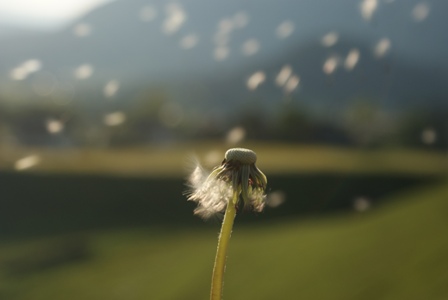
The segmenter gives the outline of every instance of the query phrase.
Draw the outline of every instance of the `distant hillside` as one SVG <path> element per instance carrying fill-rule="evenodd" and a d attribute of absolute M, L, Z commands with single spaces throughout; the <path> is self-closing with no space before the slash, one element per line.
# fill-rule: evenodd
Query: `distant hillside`
<path fill-rule="evenodd" d="M 57 88 L 71 87 L 70 97 L 97 105 L 105 85 L 112 80 L 119 82 L 120 92 L 115 98 L 125 101 L 135 98 L 141 91 L 157 87 L 166 91 L 173 102 L 201 111 L 218 108 L 224 112 L 238 109 L 248 99 L 260 99 L 260 104 L 270 107 L 285 97 L 285 86 L 280 87 L 275 83 L 277 75 L 285 66 L 291 68 L 291 75 L 297 82 L 291 81 L 288 94 L 327 115 L 344 109 L 356 98 L 370 99 L 384 110 L 401 110 L 415 107 L 446 108 L 448 104 L 444 97 L 447 93 L 448 64 L 443 51 L 448 49 L 448 41 L 442 33 L 448 23 L 441 11 L 448 6 L 447 1 L 429 1 L 430 14 L 423 22 L 412 21 L 412 13 L 419 1 L 380 3 L 368 21 L 362 18 L 359 1 L 352 0 L 336 1 L 230 1 L 215 3 L 191 0 L 179 2 L 133 0 L 113 2 L 97 9 L 63 30 L 52 34 L 9 38 L 3 43 L 0 55 L 0 98 L 16 97 L 29 100 L 36 97 L 36 85 L 54 82 L 56 87 L 48 93 L 58 94 Z M 41 64 L 39 70 L 18 82 L 11 80 L 11 73 L 25 61 L 36 58 Z M 261 81 L 251 88 L 247 87 L 249 78 L 259 71 Z M 350 53 L 359 55 L 351 68 L 345 66 Z"/>

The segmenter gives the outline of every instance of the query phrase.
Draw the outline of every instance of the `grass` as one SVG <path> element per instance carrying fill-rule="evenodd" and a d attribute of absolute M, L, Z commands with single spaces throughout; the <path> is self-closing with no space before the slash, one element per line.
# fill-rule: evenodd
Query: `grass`
<path fill-rule="evenodd" d="M 244 227 L 237 219 L 231 243 L 223 299 L 345 299 L 448 299 L 448 239 L 446 233 L 448 226 L 448 184 L 440 184 L 403 193 L 388 201 L 383 206 L 363 214 L 347 213 L 325 218 L 293 219 L 263 224 L 263 219 Z M 18 300 L 71 299 L 207 299 L 219 222 L 213 228 L 176 230 L 153 227 L 144 229 L 84 232 L 51 237 L 12 241 L 0 243 L 0 298 Z"/>
<path fill-rule="evenodd" d="M 0 170 L 14 170 L 15 161 L 30 155 L 36 155 L 39 159 L 39 163 L 26 170 L 39 172 L 95 174 L 108 174 L 140 176 L 173 177 L 185 176 L 190 160 L 194 155 L 203 158 L 202 163 L 209 168 L 220 163 L 225 152 L 231 146 L 216 142 L 204 142 L 202 143 L 171 145 L 155 147 L 146 147 L 111 149 L 64 149 L 5 147 L 1 148 L 0 165 Z M 269 174 L 315 172 L 397 174 L 416 174 L 439 175 L 448 173 L 448 161 L 446 153 L 407 149 L 388 149 L 366 150 L 339 147 L 294 145 L 252 142 L 241 145 L 256 150 L 259 160 L 259 167 Z"/>

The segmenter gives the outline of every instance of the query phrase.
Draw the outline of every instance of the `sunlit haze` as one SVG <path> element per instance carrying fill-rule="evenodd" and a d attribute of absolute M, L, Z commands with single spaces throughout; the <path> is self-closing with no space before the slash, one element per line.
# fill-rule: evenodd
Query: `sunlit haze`
<path fill-rule="evenodd" d="M 68 23 L 73 20 L 87 13 L 93 9 L 105 3 L 115 1 L 113 0 L 64 0 L 60 1 L 56 0 L 17 0 L 13 1 L 5 0 L 0 0 L 0 17 L 2 22 L 24 28 L 28 28 L 53 29 Z"/>

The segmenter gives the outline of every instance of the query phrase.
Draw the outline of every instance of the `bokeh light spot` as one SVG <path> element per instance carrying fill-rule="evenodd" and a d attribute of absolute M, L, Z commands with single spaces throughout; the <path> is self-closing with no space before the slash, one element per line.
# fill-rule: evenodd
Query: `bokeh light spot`
<path fill-rule="evenodd" d="M 340 35 L 336 32 L 332 31 L 323 36 L 321 40 L 321 44 L 325 47 L 330 47 L 334 45 L 338 42 L 339 36 Z"/>
<path fill-rule="evenodd" d="M 245 139 L 246 133 L 245 129 L 242 127 L 238 126 L 233 128 L 227 133 L 226 137 L 226 141 L 228 144 L 235 145 L 239 143 Z"/>
<path fill-rule="evenodd" d="M 32 167 L 33 167 L 41 162 L 41 158 L 37 155 L 30 155 L 16 161 L 14 165 L 15 170 L 19 171 L 28 169 Z"/>
<path fill-rule="evenodd" d="M 28 75 L 28 72 L 22 67 L 17 67 L 10 71 L 9 76 L 12 80 L 15 80 L 20 81 L 26 79 Z"/>
<path fill-rule="evenodd" d="M 431 145 L 435 143 L 437 139 L 437 135 L 436 131 L 432 128 L 427 128 L 422 131 L 421 138 L 422 142 L 427 145 Z"/>
<path fill-rule="evenodd" d="M 103 119 L 104 124 L 108 126 L 117 126 L 123 124 L 126 120 L 126 116 L 123 112 L 117 111 L 118 112 L 113 112 L 105 115 Z"/>
<path fill-rule="evenodd" d="M 215 49 L 213 55 L 214 59 L 217 61 L 222 61 L 229 57 L 230 49 L 227 47 L 221 46 L 216 48 Z"/>
<path fill-rule="evenodd" d="M 233 19 L 227 18 L 223 18 L 225 19 L 221 19 L 218 24 L 218 28 L 219 32 L 228 34 L 229 33 L 234 30 L 234 24 L 232 20 Z"/>
<path fill-rule="evenodd" d="M 180 42 L 180 46 L 184 49 L 191 49 L 195 47 L 199 41 L 199 39 L 198 35 L 194 34 L 190 34 L 183 37 Z"/>
<path fill-rule="evenodd" d="M 251 56 L 255 54 L 259 51 L 260 47 L 260 43 L 255 39 L 250 39 L 245 42 L 244 43 L 242 48 L 243 54 L 247 56 Z"/>
<path fill-rule="evenodd" d="M 280 71 L 276 77 L 275 81 L 277 86 L 284 86 L 287 81 L 292 74 L 292 67 L 289 65 L 285 65 Z"/>
<path fill-rule="evenodd" d="M 110 98 L 116 95 L 120 87 L 120 85 L 118 81 L 116 80 L 111 80 L 104 86 L 103 93 L 106 98 Z"/>
<path fill-rule="evenodd" d="M 22 64 L 22 67 L 29 73 L 33 73 L 38 71 L 42 68 L 42 64 L 40 60 L 35 59 L 31 59 L 26 61 Z"/>
<path fill-rule="evenodd" d="M 48 119 L 46 122 L 46 128 L 49 133 L 53 134 L 57 134 L 61 132 L 64 128 L 64 123 L 59 120 L 53 119 Z"/>
<path fill-rule="evenodd" d="M 173 4 L 168 4 L 165 9 L 166 13 L 166 17 L 163 23 L 162 29 L 165 34 L 170 35 L 176 33 L 183 25 L 186 22 L 187 18 L 187 14 L 179 4 L 177 4 L 171 3 Z"/>
<path fill-rule="evenodd" d="M 91 25 L 90 25 L 86 23 L 79 23 L 74 26 L 73 31 L 74 35 L 78 37 L 85 37 L 91 35 L 92 29 Z"/>
<path fill-rule="evenodd" d="M 328 75 L 334 73 L 337 68 L 339 62 L 338 58 L 333 56 L 334 57 L 329 57 L 324 63 L 323 68 L 323 72 Z"/>
<path fill-rule="evenodd" d="M 363 0 L 360 5 L 360 8 L 361 14 L 364 20 L 369 21 L 372 19 L 373 15 L 377 9 L 378 7 L 378 1 L 376 0 Z"/>
<path fill-rule="evenodd" d="M 284 89 L 286 93 L 290 93 L 294 91 L 297 87 L 298 86 L 300 81 L 300 77 L 296 75 L 292 75 L 287 81 L 284 87 Z"/>
<path fill-rule="evenodd" d="M 93 75 L 94 69 L 92 65 L 88 64 L 84 64 L 82 65 L 81 65 L 77 68 L 76 69 L 74 73 L 75 78 L 78 79 L 82 80 L 87 79 Z"/>
<path fill-rule="evenodd" d="M 294 29 L 295 27 L 293 22 L 289 20 L 285 20 L 277 27 L 276 32 L 276 36 L 281 39 L 283 39 L 289 37 L 294 31 Z"/>
<path fill-rule="evenodd" d="M 266 205 L 273 208 L 277 207 L 281 205 L 285 202 L 286 197 L 284 192 L 282 191 L 274 191 L 269 193 L 268 193 L 266 197 Z"/>
<path fill-rule="evenodd" d="M 356 66 L 358 62 L 360 57 L 360 53 L 358 49 L 355 48 L 350 50 L 345 60 L 344 65 L 345 69 L 349 71 L 353 70 L 355 66 Z"/>
<path fill-rule="evenodd" d="M 375 57 L 380 58 L 384 57 L 388 52 L 390 50 L 391 44 L 390 40 L 387 38 L 383 38 L 377 43 L 374 49 L 374 53 Z"/>
<path fill-rule="evenodd" d="M 266 80 L 266 76 L 264 72 L 262 71 L 257 71 L 250 76 L 247 81 L 247 87 L 249 90 L 253 90 L 257 89 L 259 85 L 260 85 Z"/>
<path fill-rule="evenodd" d="M 369 199 L 365 197 L 357 197 L 353 202 L 353 208 L 358 212 L 364 212 L 370 209 L 371 205 L 371 203 Z"/>
<path fill-rule="evenodd" d="M 25 61 L 10 71 L 9 76 L 11 79 L 20 81 L 25 79 L 31 74 L 38 71 L 42 68 L 42 64 L 40 60 L 36 59 L 30 59 Z"/>
<path fill-rule="evenodd" d="M 413 17 L 414 21 L 419 22 L 424 21 L 428 16 L 430 12 L 430 8 L 428 4 L 426 3 L 419 3 L 413 8 L 412 13 L 412 19 Z"/>

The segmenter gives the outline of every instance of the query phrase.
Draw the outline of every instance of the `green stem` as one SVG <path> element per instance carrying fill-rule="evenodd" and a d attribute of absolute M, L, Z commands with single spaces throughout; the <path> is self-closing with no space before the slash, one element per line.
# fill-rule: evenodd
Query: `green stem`
<path fill-rule="evenodd" d="M 214 267 L 212 277 L 212 281 L 210 299 L 213 300 L 222 300 L 223 280 L 226 262 L 228 245 L 232 231 L 234 220 L 236 214 L 236 210 L 235 206 L 237 202 L 239 194 L 235 191 L 233 195 L 233 199 L 228 203 L 221 229 L 220 235 L 218 240 L 218 244 Z"/>

